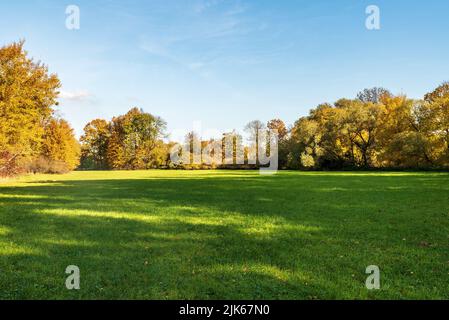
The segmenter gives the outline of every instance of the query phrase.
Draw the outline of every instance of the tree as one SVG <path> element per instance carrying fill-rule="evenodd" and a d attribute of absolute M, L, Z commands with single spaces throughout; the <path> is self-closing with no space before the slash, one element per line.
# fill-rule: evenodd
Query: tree
<path fill-rule="evenodd" d="M 375 165 L 375 151 L 377 133 L 379 128 L 378 123 L 380 115 L 383 111 L 382 106 L 371 102 L 363 103 L 357 101 L 353 101 L 346 106 L 345 111 L 342 130 L 347 136 L 350 143 L 351 153 L 354 157 L 359 165 L 366 168 Z"/>
<path fill-rule="evenodd" d="M 222 141 L 222 163 L 225 168 L 230 165 L 233 167 L 240 165 L 244 165 L 244 152 L 243 139 L 241 135 L 235 130 L 231 131 L 233 132 L 228 132 L 223 134 Z"/>
<path fill-rule="evenodd" d="M 58 89 L 60 85 L 60 81 L 56 75 L 48 73 L 48 68 L 44 65 L 29 58 L 23 47 L 25 42 L 21 41 L 0 48 L 0 168 L 0 172 L 12 171 L 14 166 L 19 165 L 22 160 L 38 154 L 44 131 L 45 124 L 49 121 L 53 113 L 52 107 L 57 104 Z"/>
<path fill-rule="evenodd" d="M 108 165 L 114 169 L 146 169 L 154 166 L 156 155 L 153 150 L 161 145 L 159 141 L 164 137 L 164 131 L 167 124 L 160 118 L 144 112 L 141 109 L 133 108 L 126 114 L 112 119 L 110 127 L 110 138 L 107 150 Z"/>
<path fill-rule="evenodd" d="M 107 157 L 107 153 L 110 136 L 110 129 L 109 124 L 106 120 L 100 119 L 95 119 L 87 124 L 84 128 L 84 135 L 80 139 L 82 146 L 82 162 L 85 167 L 91 167 L 95 169 L 108 169 Z"/>
<path fill-rule="evenodd" d="M 424 121 L 425 111 L 423 108 L 425 103 L 422 101 L 417 101 L 409 99 L 405 96 L 394 96 L 384 99 L 384 113 L 380 116 L 378 135 L 378 146 L 380 166 L 385 167 L 423 167 L 433 165 L 434 161 L 431 154 L 431 149 L 426 131 L 427 131 Z"/>
<path fill-rule="evenodd" d="M 279 142 L 280 141 L 282 141 L 287 137 L 288 131 L 283 121 L 279 119 L 272 119 L 274 120 L 270 120 L 267 124 L 267 128 L 272 130 L 276 130 L 278 133 Z"/>
<path fill-rule="evenodd" d="M 449 96 L 449 82 L 445 82 L 443 83 L 433 91 L 425 95 L 424 100 L 428 102 L 433 102 L 435 101 Z"/>
<path fill-rule="evenodd" d="M 288 137 L 289 131 L 283 121 L 279 119 L 272 119 L 267 124 L 267 128 L 271 130 L 276 130 L 278 134 L 278 162 L 280 167 L 282 168 L 287 166 L 288 158 Z"/>
<path fill-rule="evenodd" d="M 341 100 L 334 105 L 326 104 L 322 104 L 311 111 L 309 116 L 301 118 L 296 122 L 291 131 L 289 148 L 293 151 L 289 153 L 288 160 L 289 165 L 294 168 L 298 166 L 310 168 L 340 168 L 347 164 L 352 159 L 350 150 L 350 144 L 343 129 L 342 131 L 344 116 L 346 112 L 344 108 L 345 102 Z"/>
<path fill-rule="evenodd" d="M 43 137 L 41 155 L 50 161 L 54 165 L 58 165 L 59 169 L 55 172 L 61 171 L 61 172 L 74 170 L 79 165 L 80 153 L 80 146 L 75 137 L 73 130 L 68 123 L 68 122 L 62 119 L 51 119 L 45 127 L 45 131 Z"/>
<path fill-rule="evenodd" d="M 259 165 L 259 151 L 261 150 L 260 145 L 261 139 L 261 135 L 262 131 L 266 129 L 265 125 L 260 121 L 259 120 L 255 120 L 250 122 L 245 126 L 245 130 L 249 135 L 249 139 L 251 144 L 250 148 L 251 150 L 250 152 L 252 156 L 249 157 L 255 156 L 255 163 L 258 167 Z"/>
<path fill-rule="evenodd" d="M 201 165 L 202 161 L 202 152 L 203 144 L 199 135 L 196 132 L 192 131 L 186 134 L 184 144 L 184 149 L 182 150 L 183 156 L 183 164 L 189 166 Z"/>
<path fill-rule="evenodd" d="M 299 142 L 300 146 L 299 152 L 300 156 L 296 155 L 295 158 L 300 160 L 300 166 L 307 168 L 311 168 L 315 167 L 318 163 L 319 159 L 322 155 L 322 148 L 320 145 L 322 137 L 322 133 L 318 123 L 312 119 L 302 118 L 296 123 L 294 131 L 294 136 L 297 142 Z"/>
<path fill-rule="evenodd" d="M 361 166 L 365 167 L 377 165 L 375 162 L 377 153 L 376 147 L 379 119 L 383 109 L 381 105 L 370 103 L 365 103 L 358 100 L 341 99 L 333 105 L 323 104 L 311 111 L 309 116 L 302 118 L 296 122 L 292 130 L 289 146 L 293 151 L 288 157 L 290 163 L 298 161 L 301 166 L 311 168 L 340 168 L 346 166 Z"/>
<path fill-rule="evenodd" d="M 365 89 L 357 94 L 357 99 L 364 103 L 368 103 L 370 102 L 376 104 L 381 103 L 383 99 L 392 95 L 387 89 L 379 87 L 373 87 L 375 88 Z"/>
<path fill-rule="evenodd" d="M 438 165 L 443 166 L 449 166 L 449 82 L 444 83 L 433 91 L 425 96 L 425 103 L 423 107 L 424 114 L 423 118 L 425 123 L 433 145 L 433 149 L 436 156 Z"/>

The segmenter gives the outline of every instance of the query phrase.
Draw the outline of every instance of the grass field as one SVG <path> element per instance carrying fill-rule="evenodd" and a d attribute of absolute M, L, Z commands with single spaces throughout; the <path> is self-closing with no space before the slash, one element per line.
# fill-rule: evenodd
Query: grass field
<path fill-rule="evenodd" d="M 117 299 L 353 299 L 436 299 L 449 298 L 449 173 L 316 173 L 282 172 L 275 176 L 260 176 L 257 171 L 125 171 L 121 172 L 76 172 L 61 176 L 37 175 L 0 183 L 0 299 Z M 81 291 L 65 289 L 65 267 L 76 264 L 81 270 Z M 367 265 L 379 265 L 381 272 L 381 290 L 367 290 L 365 285 Z"/>

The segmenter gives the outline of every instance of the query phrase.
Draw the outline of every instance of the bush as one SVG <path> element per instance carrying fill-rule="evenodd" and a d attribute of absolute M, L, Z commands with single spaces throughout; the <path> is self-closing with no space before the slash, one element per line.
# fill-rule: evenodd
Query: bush
<path fill-rule="evenodd" d="M 26 168 L 29 173 L 38 173 L 59 174 L 66 173 L 70 171 L 69 166 L 65 162 L 56 160 L 52 160 L 45 157 L 41 156 L 29 162 Z"/>
<path fill-rule="evenodd" d="M 20 161 L 20 157 L 16 156 L 14 156 L 8 152 L 4 151 L 5 152 L 0 152 L 0 178 L 2 178 L 14 176 L 23 173 L 23 167 L 22 169 L 19 163 Z"/>

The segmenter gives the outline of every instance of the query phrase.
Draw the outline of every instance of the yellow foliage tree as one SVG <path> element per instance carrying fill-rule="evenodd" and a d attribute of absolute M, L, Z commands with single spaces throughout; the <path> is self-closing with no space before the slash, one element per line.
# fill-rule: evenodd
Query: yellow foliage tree
<path fill-rule="evenodd" d="M 60 83 L 56 75 L 48 73 L 47 67 L 27 57 L 27 53 L 23 48 L 24 42 L 22 41 L 0 48 L 0 173 L 7 174 L 14 173 L 14 167 L 26 158 L 36 155 L 39 151 L 40 145 L 44 131 L 44 125 L 53 114 L 52 106 L 57 104 L 56 100 Z"/>
<path fill-rule="evenodd" d="M 44 130 L 43 124 L 52 116 L 53 111 L 52 106 L 56 104 L 56 100 L 60 83 L 56 75 L 48 73 L 47 67 L 27 57 L 27 52 L 23 50 L 24 41 L 0 48 L 0 170 L 11 167 L 11 163 L 18 163 L 25 158 L 31 156 L 39 151 L 40 144 Z"/>
<path fill-rule="evenodd" d="M 45 128 L 45 132 L 43 138 L 41 154 L 52 162 L 60 165 L 60 171 L 69 171 L 74 169 L 79 165 L 80 155 L 80 146 L 74 135 L 73 129 L 70 126 L 65 120 L 59 119 L 51 119 Z"/>

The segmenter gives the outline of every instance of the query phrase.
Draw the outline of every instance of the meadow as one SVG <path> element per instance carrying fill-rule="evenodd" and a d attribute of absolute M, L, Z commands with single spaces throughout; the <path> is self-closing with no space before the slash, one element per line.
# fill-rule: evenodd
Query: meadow
<path fill-rule="evenodd" d="M 65 175 L 36 175 L 0 182 L 0 299 L 449 299 L 449 173 L 303 172 L 282 172 L 272 176 L 260 176 L 257 171 L 97 171 L 93 172 L 75 172 Z M 381 290 L 369 290 L 365 287 L 366 269 L 370 264 L 379 266 L 381 273 Z M 65 269 L 68 265 L 77 265 L 81 272 L 81 290 L 67 290 Z"/>

